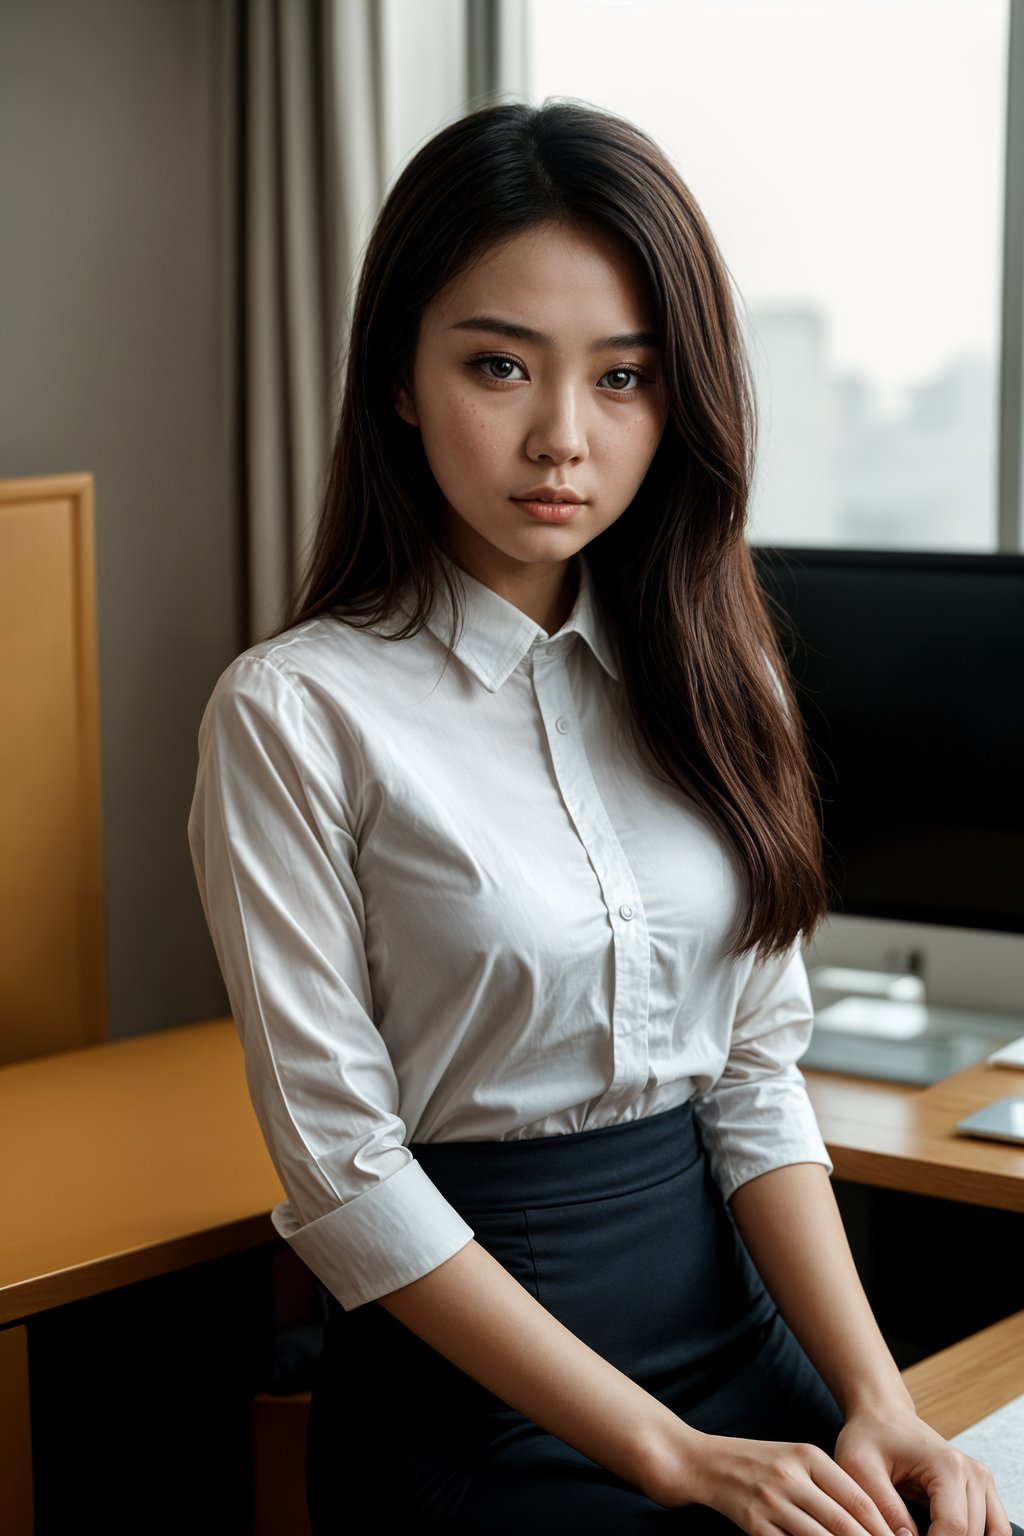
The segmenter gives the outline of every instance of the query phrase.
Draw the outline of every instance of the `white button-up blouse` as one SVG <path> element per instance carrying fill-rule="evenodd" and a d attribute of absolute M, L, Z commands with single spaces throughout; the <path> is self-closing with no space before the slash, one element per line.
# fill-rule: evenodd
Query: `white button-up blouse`
<path fill-rule="evenodd" d="M 703 813 L 635 760 L 622 735 L 624 700 L 612 638 L 583 556 L 576 556 L 579 590 L 571 616 L 554 636 L 465 572 L 466 624 L 447 669 L 443 665 L 449 613 L 443 598 L 424 632 L 402 642 L 322 616 L 247 650 L 220 677 L 203 719 L 189 836 L 201 897 L 244 1050 L 251 1099 L 287 1198 L 273 1213 L 274 1226 L 346 1309 L 414 1281 L 460 1250 L 473 1232 L 425 1175 L 408 1143 L 549 1136 L 632 1120 L 693 1100 L 714 1175 L 725 1199 L 751 1177 L 794 1161 L 830 1164 L 796 1062 L 808 1042 L 812 1015 L 800 948 L 768 964 L 727 956 L 742 889 L 732 857 Z"/>

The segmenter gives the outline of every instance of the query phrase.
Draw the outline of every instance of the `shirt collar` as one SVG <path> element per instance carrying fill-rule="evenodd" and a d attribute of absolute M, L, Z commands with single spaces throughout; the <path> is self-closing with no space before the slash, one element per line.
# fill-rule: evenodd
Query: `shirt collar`
<path fill-rule="evenodd" d="M 465 595 L 465 622 L 453 648 L 455 655 L 491 693 L 499 689 L 534 645 L 568 647 L 575 633 L 585 640 L 608 674 L 617 682 L 620 675 L 613 640 L 585 558 L 580 553 L 572 558 L 578 578 L 578 594 L 568 619 L 552 636 L 510 602 L 459 567 L 439 550 L 441 562 L 454 574 Z M 446 646 L 451 626 L 451 606 L 446 589 L 441 585 L 426 627 Z"/>

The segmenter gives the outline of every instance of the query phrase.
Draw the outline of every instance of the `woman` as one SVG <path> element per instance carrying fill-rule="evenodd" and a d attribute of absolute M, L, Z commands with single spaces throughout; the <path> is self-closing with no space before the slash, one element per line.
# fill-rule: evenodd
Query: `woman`
<path fill-rule="evenodd" d="M 286 631 L 241 656 L 220 680 L 205 717 L 190 837 L 204 905 L 245 1049 L 252 1099 L 288 1198 L 274 1222 L 332 1297 L 313 1396 L 308 1459 L 310 1514 L 317 1533 L 340 1530 L 354 1507 L 393 1530 L 478 1532 L 740 1528 L 757 1536 L 889 1536 L 929 1514 L 941 1536 L 1008 1536 L 1010 1527 L 986 1469 L 955 1452 L 917 1418 L 856 1278 L 828 1179 L 830 1165 L 796 1066 L 811 1024 L 799 944 L 825 912 L 818 829 L 798 717 L 743 540 L 750 465 L 749 393 L 726 274 L 695 202 L 656 146 L 629 124 L 580 105 L 488 108 L 446 129 L 421 150 L 394 186 L 370 240 L 354 311 L 344 403 L 310 575 Z"/>

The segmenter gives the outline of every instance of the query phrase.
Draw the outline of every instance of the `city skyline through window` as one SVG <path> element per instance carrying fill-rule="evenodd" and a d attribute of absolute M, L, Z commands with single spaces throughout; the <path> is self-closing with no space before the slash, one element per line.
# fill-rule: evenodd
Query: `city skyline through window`
<path fill-rule="evenodd" d="M 570 95 L 623 114 L 653 136 L 668 152 L 705 212 L 736 285 L 756 389 L 759 421 L 758 467 L 751 509 L 752 538 L 764 542 L 987 550 L 996 548 L 998 383 L 1008 0 L 664 0 L 528 0 L 529 98 Z"/>

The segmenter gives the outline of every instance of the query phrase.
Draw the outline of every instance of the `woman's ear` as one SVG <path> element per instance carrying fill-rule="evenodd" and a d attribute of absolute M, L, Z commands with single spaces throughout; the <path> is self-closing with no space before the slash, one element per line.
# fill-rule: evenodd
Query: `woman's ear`
<path fill-rule="evenodd" d="M 415 404 L 411 390 L 403 379 L 396 384 L 393 390 L 393 402 L 398 415 L 408 424 L 418 427 L 419 425 Z"/>

